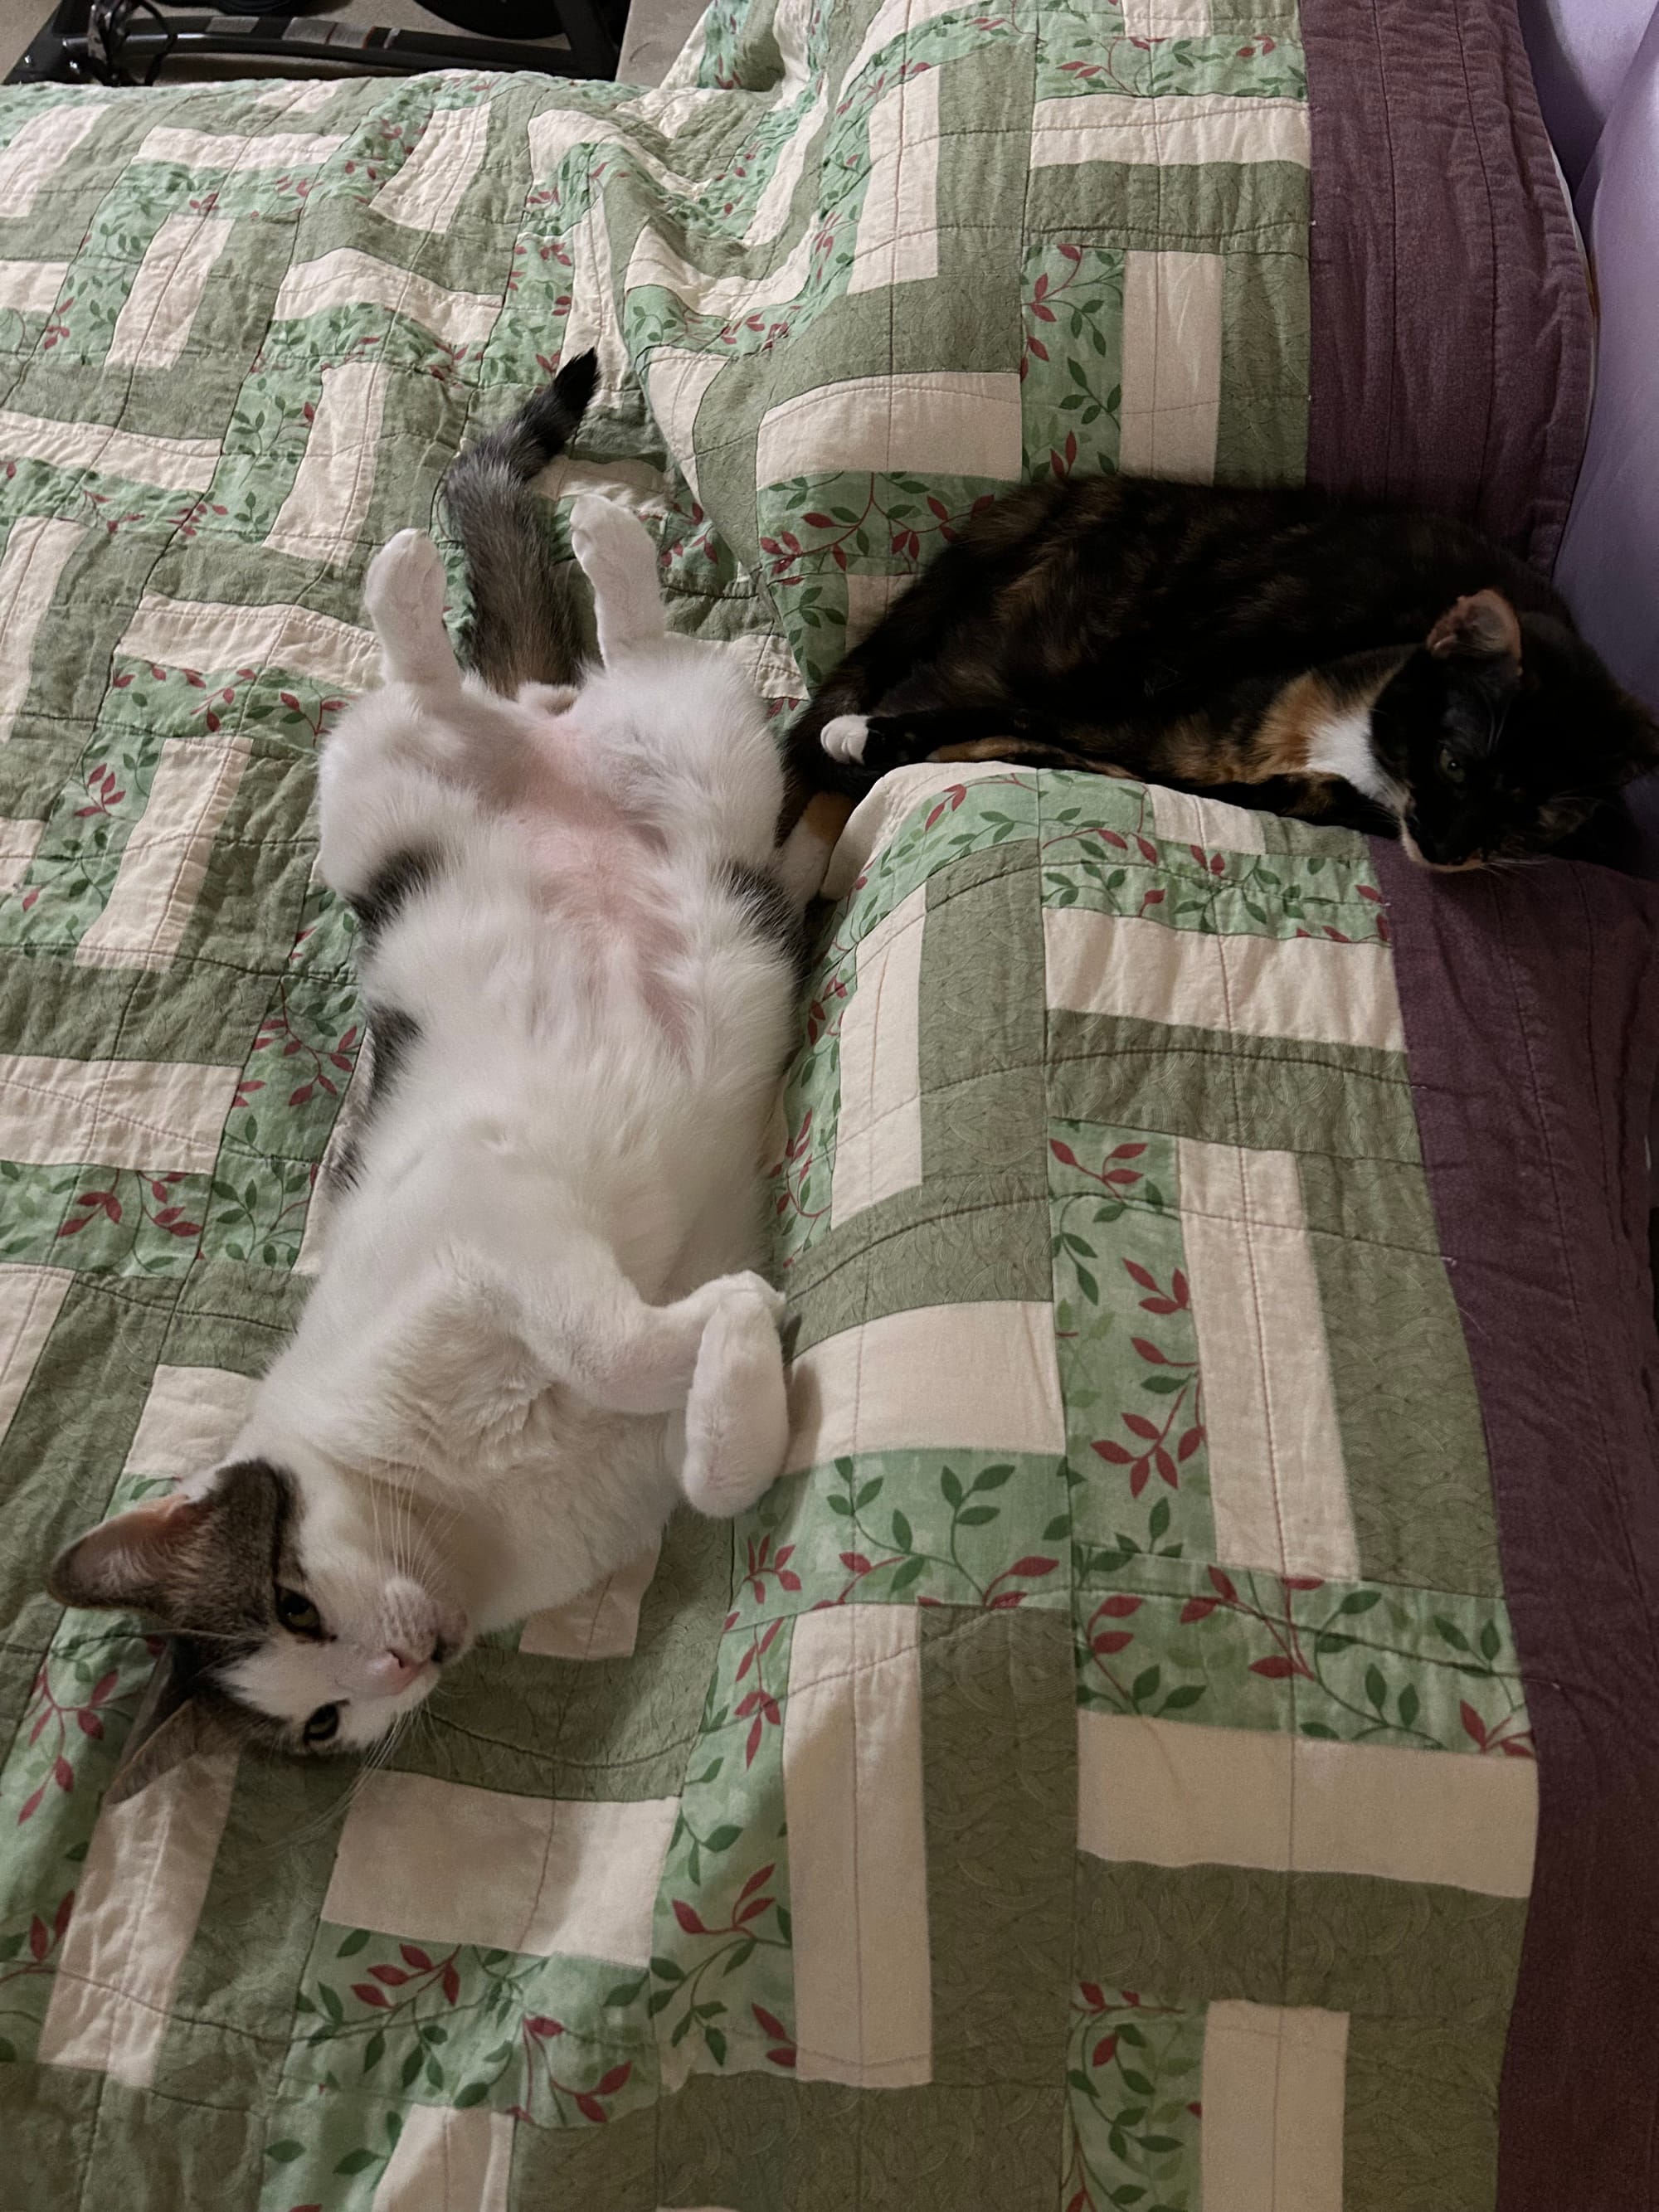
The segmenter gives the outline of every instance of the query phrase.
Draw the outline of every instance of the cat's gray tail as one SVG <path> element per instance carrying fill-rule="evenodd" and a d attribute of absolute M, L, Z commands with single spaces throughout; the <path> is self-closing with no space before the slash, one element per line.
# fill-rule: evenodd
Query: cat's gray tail
<path fill-rule="evenodd" d="M 491 689 L 510 696 L 527 681 L 563 685 L 578 679 L 581 653 L 567 583 L 556 560 L 542 503 L 529 488 L 534 478 L 569 442 L 592 397 L 598 374 L 597 356 L 590 349 L 563 365 L 554 380 L 509 420 L 465 447 L 451 466 L 442 488 L 450 525 L 465 553 L 471 606 L 459 656 Z"/>

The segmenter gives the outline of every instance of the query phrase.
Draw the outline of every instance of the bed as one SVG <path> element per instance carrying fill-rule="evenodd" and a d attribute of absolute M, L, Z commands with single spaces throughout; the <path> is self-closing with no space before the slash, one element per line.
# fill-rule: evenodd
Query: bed
<path fill-rule="evenodd" d="M 1148 0 L 982 10 L 926 0 L 717 0 L 661 88 L 483 77 L 0 96 L 0 2105 L 5 2208 L 248 2212 L 802 2212 L 969 2206 L 988 2212 L 1610 2212 L 1652 2197 L 1659 2050 L 1658 1504 L 1644 1134 L 1658 1048 L 1653 889 L 1583 865 L 1431 882 L 1388 847 L 1132 783 L 975 766 L 903 770 L 863 803 L 837 846 L 774 1149 L 775 1263 L 790 1294 L 793 1433 L 785 1477 L 734 1527 L 687 1518 L 605 1588 L 470 1657 L 385 1770 L 200 1755 L 100 1813 L 155 1655 L 141 1623 L 62 1613 L 40 1589 L 57 1545 L 217 1452 L 306 1291 L 362 1040 L 349 918 L 313 877 L 315 746 L 374 666 L 359 593 L 373 547 L 433 510 L 447 459 L 575 349 L 599 349 L 601 394 L 548 500 L 607 489 L 658 530 L 677 623 L 732 653 L 783 716 L 979 499 L 1025 477 L 1104 467 L 1437 495 L 1547 567 L 1568 519 L 1591 388 L 1589 299 L 1509 0 L 1430 12 L 1400 0 Z"/>

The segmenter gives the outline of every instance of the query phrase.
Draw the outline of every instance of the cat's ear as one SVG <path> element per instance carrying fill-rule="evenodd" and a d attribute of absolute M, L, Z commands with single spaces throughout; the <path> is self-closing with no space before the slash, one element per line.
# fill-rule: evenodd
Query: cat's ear
<path fill-rule="evenodd" d="M 1440 659 L 1455 654 L 1484 657 L 1506 656 L 1519 663 L 1522 654 L 1522 639 L 1519 618 L 1513 605 L 1503 594 L 1492 588 L 1461 598 L 1434 625 L 1426 641 L 1428 653 Z"/>
<path fill-rule="evenodd" d="M 176 1492 L 135 1506 L 89 1531 L 59 1554 L 46 1577 L 49 1593 L 61 1603 L 71 1607 L 147 1612 L 167 1619 L 174 1610 L 172 1601 L 185 1559 L 192 1549 L 209 1510 L 206 1502 Z"/>
<path fill-rule="evenodd" d="M 118 1764 L 103 1797 L 105 1806 L 118 1805 L 196 1753 L 231 1749 L 237 1740 L 218 1706 L 198 1695 L 195 1676 L 177 1646 L 167 1646 L 143 1695 Z"/>

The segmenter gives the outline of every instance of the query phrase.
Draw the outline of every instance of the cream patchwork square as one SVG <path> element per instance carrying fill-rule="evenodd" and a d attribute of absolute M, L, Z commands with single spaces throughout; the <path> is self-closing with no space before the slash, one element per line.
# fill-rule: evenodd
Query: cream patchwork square
<path fill-rule="evenodd" d="M 176 1480 L 213 1466 L 224 1457 L 247 1418 L 258 1387 L 258 1378 L 218 1368 L 162 1364 L 157 1367 L 125 1462 L 124 1473 L 130 1476 L 166 1476 Z"/>
<path fill-rule="evenodd" d="M 208 280 L 231 241 L 234 219 L 183 211 L 168 216 L 150 241 L 116 322 L 108 356 L 110 365 L 155 369 L 173 366 L 185 349 Z"/>
<path fill-rule="evenodd" d="M 77 943 L 75 959 L 81 965 L 147 969 L 166 968 L 179 948 L 202 887 L 216 842 L 252 751 L 249 738 L 222 737 L 216 739 L 167 738 L 163 744 L 143 815 L 127 838 L 108 900 Z"/>
<path fill-rule="evenodd" d="M 785 1810 L 789 1838 L 798 2078 L 870 2087 L 917 2086 L 931 2078 L 932 2010 L 922 1766 L 919 1613 L 913 1607 L 850 1605 L 800 1615 L 793 1626 L 783 1747 Z"/>
<path fill-rule="evenodd" d="M 0 896 L 13 891 L 24 882 L 46 829 L 45 820 L 0 817 Z"/>
<path fill-rule="evenodd" d="M 1117 916 L 1080 907 L 1044 909 L 1048 996 L 1051 1007 L 1262 1036 L 1277 1036 L 1401 1052 L 1404 1035 L 1389 946 L 1380 943 L 1344 943 L 1328 939 L 1214 935 L 1135 916 Z"/>
<path fill-rule="evenodd" d="M 1313 2007 L 1286 2008 L 1229 2000 L 1212 2002 L 1206 2011 L 1201 2081 L 1203 2124 L 1200 2137 L 1202 2203 L 1213 2212 L 1342 2212 L 1344 2129 L 1348 2014 Z"/>
<path fill-rule="evenodd" d="M 383 362 L 349 361 L 325 370 L 306 448 L 291 488 L 264 541 L 268 548 L 300 557 L 340 562 L 350 556 L 364 530 L 374 491 L 389 373 Z"/>
<path fill-rule="evenodd" d="M 196 1754 L 160 1775 L 137 1795 L 101 1811 L 77 1885 L 74 1914 L 59 1954 L 39 2048 L 42 2064 L 102 2070 L 130 2087 L 144 2089 L 154 2081 L 176 1983 L 196 1935 L 234 1786 L 238 1760 L 233 1752 Z"/>
<path fill-rule="evenodd" d="M 372 630 L 295 604 L 275 603 L 252 607 L 177 599 L 147 592 L 140 600 L 115 648 L 115 656 L 210 672 L 249 665 L 280 670 L 355 694 L 372 689 L 378 678 L 379 649 Z"/>
<path fill-rule="evenodd" d="M 562 1607 L 534 1613 L 522 1626 L 518 1649 L 523 1653 L 579 1662 L 629 1656 L 635 1649 L 641 1599 L 655 1572 L 661 1547 L 656 1539 L 636 1557 L 587 1592 Z"/>
<path fill-rule="evenodd" d="M 1357 1579 L 1360 1565 L 1315 1261 L 1304 1217 L 1296 1156 L 1182 1138 L 1177 1143 L 1181 1219 L 1202 1378 L 1217 1559 L 1224 1563 L 1338 1580 Z"/>
<path fill-rule="evenodd" d="M 1225 264 L 1219 253 L 1135 250 L 1126 253 L 1121 343 L 1119 464 L 1123 471 L 1206 483 L 1214 476 L 1221 389 Z M 1094 102 L 1063 102 L 1066 106 L 1094 106 Z"/>
<path fill-rule="evenodd" d="M 71 1270 L 58 1267 L 0 1264 L 0 1439 L 3 1437 L 19 1405 L 75 1277 Z"/>
<path fill-rule="evenodd" d="M 374 306 L 406 317 L 452 344 L 477 343 L 488 337 L 499 312 L 499 300 L 494 294 L 475 294 L 454 290 L 357 248 L 341 247 L 290 268 L 282 281 L 272 311 L 272 321 L 306 317 L 338 307 Z"/>
<path fill-rule="evenodd" d="M 939 73 L 933 70 L 903 80 L 884 94 L 869 113 L 870 167 L 860 217 L 854 255 L 846 282 L 849 295 L 937 276 L 939 264 Z"/>
<path fill-rule="evenodd" d="M 69 520 L 29 516 L 15 520 L 8 532 L 0 561 L 0 634 L 6 641 L 3 659 L 0 660 L 0 744 L 9 740 L 33 679 L 32 658 L 34 641 L 70 556 L 88 536 L 82 526 Z"/>
<path fill-rule="evenodd" d="M 1016 482 L 1023 469 L 1019 377 L 1013 372 L 939 371 L 863 377 L 818 386 L 773 408 L 762 420 L 757 448 L 756 482 L 762 486 L 805 474 L 903 471 L 957 474 Z"/>
<path fill-rule="evenodd" d="M 525 1797 L 407 1773 L 369 1772 L 354 1796 L 339 1843 L 322 1917 L 328 1921 L 427 1942 L 470 1944 L 544 1956 L 568 1952 L 644 1967 L 649 1960 L 653 1903 L 679 1802 L 672 1798 L 607 1803 Z"/>
<path fill-rule="evenodd" d="M 492 102 L 487 98 L 463 106 L 439 110 L 433 113 L 410 156 L 375 196 L 372 204 L 377 216 L 407 228 L 440 234 L 448 232 L 463 198 L 483 165 L 489 136 Z"/>
<path fill-rule="evenodd" d="M 201 1173 L 212 1170 L 240 1070 L 234 1066 L 142 1061 L 93 1061 L 9 1054 L 0 1057 L 0 1156 L 29 1164 L 90 1164 L 98 1166 Z"/>
<path fill-rule="evenodd" d="M 1398 1881 L 1438 1884 L 1494 1896 L 1525 1897 L 1530 1887 L 1537 1816 L 1537 1768 L 1534 1760 L 1317 1740 L 1273 1730 L 1222 1728 L 1083 1710 L 1079 1712 L 1079 1846 L 1100 1858 L 1171 1867 L 1211 1864 L 1366 1875 Z"/>
<path fill-rule="evenodd" d="M 1046 1302 L 987 1301 L 917 1308 L 877 1318 L 817 1343 L 794 1362 L 790 1380 L 791 1434 L 785 1471 L 805 1469 L 848 1455 L 908 1449 L 1009 1451 L 1062 1455 L 1066 1449 L 1066 1425 L 1054 1349 L 1053 1307 Z"/>
<path fill-rule="evenodd" d="M 839 1066 L 840 1095 L 831 1190 L 831 1224 L 837 1227 L 879 1200 L 921 1183 L 923 1172 L 920 1066 L 921 994 L 927 894 L 925 884 L 915 890 L 860 942 L 856 956 L 856 987 L 842 1013 Z"/>

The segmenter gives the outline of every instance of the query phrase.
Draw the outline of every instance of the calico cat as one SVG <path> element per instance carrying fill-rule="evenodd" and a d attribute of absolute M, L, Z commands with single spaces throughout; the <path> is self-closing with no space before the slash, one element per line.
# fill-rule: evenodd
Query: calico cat
<path fill-rule="evenodd" d="M 790 764 L 795 790 L 857 792 L 906 760 L 994 758 L 1127 775 L 1210 792 L 1243 804 L 1399 836 L 1413 858 L 1442 868 L 1525 857 L 1560 843 L 1624 783 L 1659 761 L 1659 726 L 1613 679 L 1543 580 L 1471 528 L 1448 518 L 1363 506 L 1304 490 L 1231 490 L 1122 477 L 1028 486 L 983 508 L 826 681 L 791 732 Z"/>
<path fill-rule="evenodd" d="M 320 768 L 320 872 L 359 915 L 358 957 L 375 1053 L 370 1106 L 332 1213 L 320 1278 L 224 1461 L 90 1531 L 58 1559 L 49 1587 L 65 1605 L 137 1610 L 173 1632 L 169 1707 L 124 1792 L 205 1735 L 317 1753 L 371 1747 L 414 1708 L 480 1633 L 568 1601 L 641 1550 L 680 1499 L 719 1516 L 750 1505 L 779 1472 L 787 1431 L 777 1295 L 752 1267 L 762 1249 L 761 1152 L 796 1000 L 798 917 L 822 870 L 815 841 L 774 848 L 782 774 L 761 702 L 723 653 L 666 632 L 652 540 L 637 519 L 599 499 L 576 501 L 571 537 L 592 592 L 602 669 L 582 680 L 525 483 L 580 415 L 593 380 L 589 356 L 452 477 L 448 498 L 477 585 L 475 651 L 498 690 L 459 668 L 443 621 L 444 568 L 430 539 L 405 530 L 374 558 L 366 587 L 387 678 L 325 740 Z M 511 571 L 507 619 L 493 580 Z"/>

